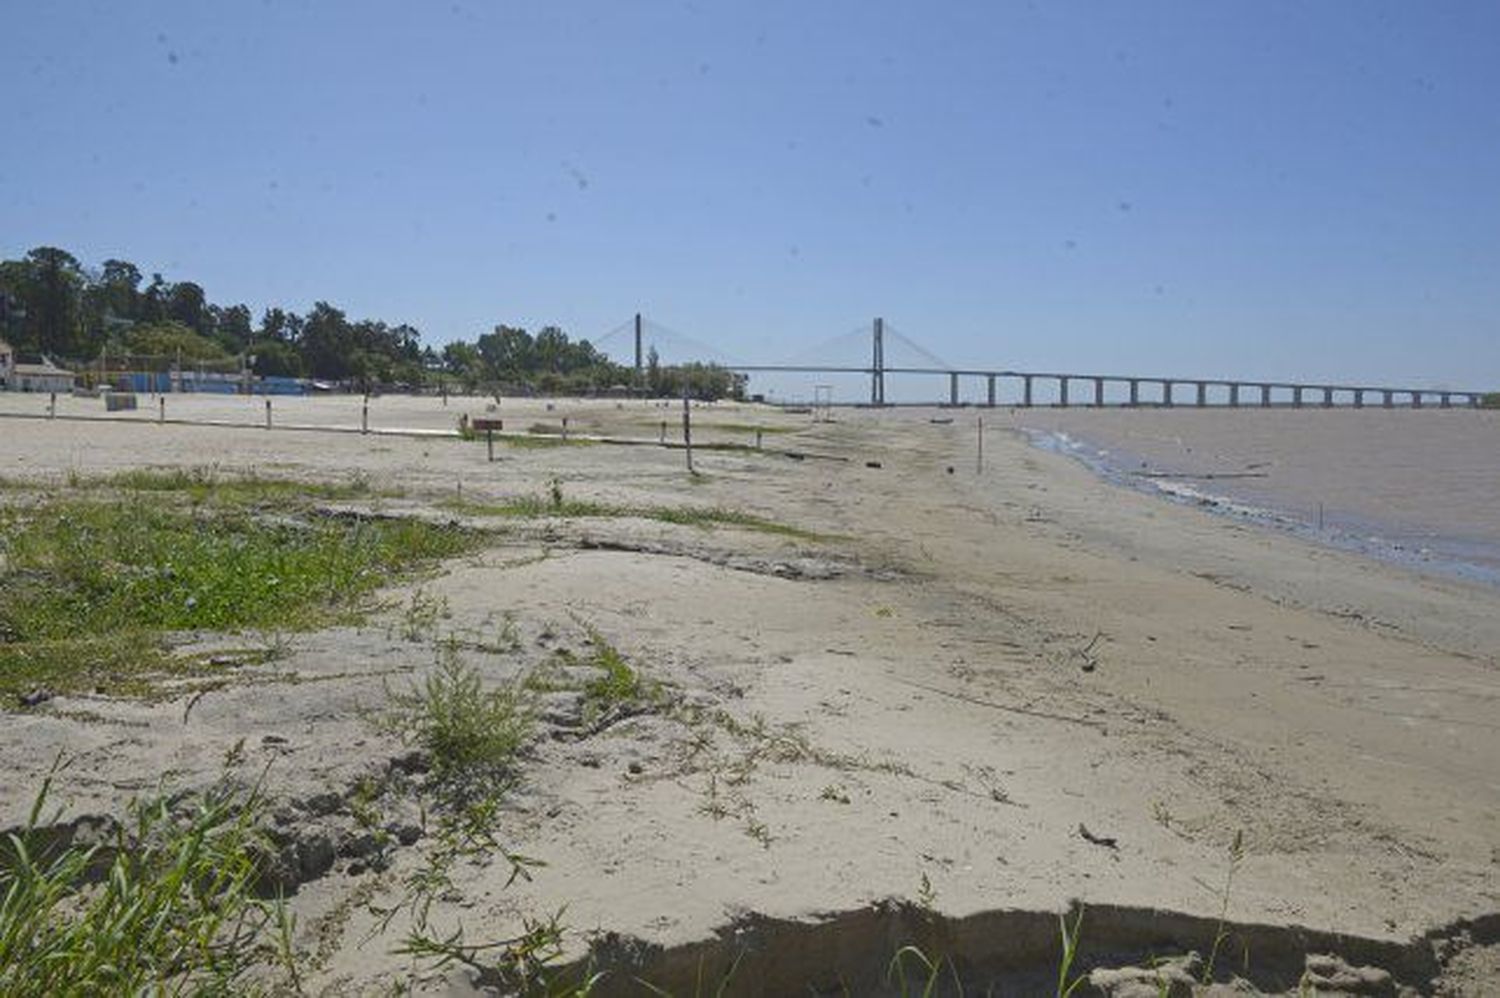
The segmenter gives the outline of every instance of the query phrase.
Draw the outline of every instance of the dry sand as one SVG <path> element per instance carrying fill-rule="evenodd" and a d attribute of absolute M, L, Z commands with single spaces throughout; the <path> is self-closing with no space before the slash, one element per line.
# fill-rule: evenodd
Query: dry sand
<path fill-rule="evenodd" d="M 513 449 L 432 438 L 150 424 L 151 410 L 132 423 L 0 419 L 0 475 L 42 477 L 144 466 L 210 466 L 326 480 L 359 472 L 410 490 L 386 509 L 430 513 L 436 496 L 493 497 L 540 492 L 556 476 L 570 498 L 731 507 L 828 536 L 818 541 L 628 519 L 527 522 L 419 587 L 448 606 L 441 630 L 491 634 L 510 615 L 520 648 L 467 654 L 493 681 L 518 675 L 559 646 L 581 651 L 592 626 L 689 709 L 641 714 L 579 738 L 575 704 L 558 697 L 500 826 L 506 845 L 548 864 L 507 890 L 505 864 L 465 865 L 439 920 L 482 940 L 509 934 L 524 914 L 565 909 L 574 953 L 599 931 L 670 947 L 707 939 L 729 922 L 858 911 L 889 897 L 918 898 L 955 919 L 992 911 L 1060 913 L 1076 898 L 1098 911 L 1164 909 L 1213 919 L 1219 914 L 1230 842 L 1243 831 L 1247 853 L 1229 897 L 1229 918 L 1402 942 L 1471 919 L 1491 943 L 1500 906 L 1500 592 L 1421 575 L 1108 485 L 1069 459 L 1033 450 L 1011 429 L 988 434 L 984 471 L 975 468 L 973 413 L 839 411 L 831 424 L 752 405 L 695 408 L 695 439 L 750 442 L 752 424 L 790 431 L 765 435 L 767 453 L 699 452 L 700 480 L 689 482 L 681 452 L 652 446 Z M 59 748 L 74 755 L 62 789 L 76 813 L 107 814 L 163 777 L 187 787 L 214 779 L 229 749 L 244 738 L 246 773 L 272 762 L 268 780 L 306 856 L 295 906 L 314 988 L 360 994 L 415 973 L 393 950 L 402 922 L 381 933 L 364 904 L 394 901 L 423 844 L 400 848 L 386 871 L 363 870 L 342 798 L 360 775 L 385 772 L 408 751 L 367 723 L 386 691 L 431 667 L 432 649 L 400 635 L 410 586 L 360 628 L 286 636 L 288 655 L 196 700 L 145 704 L 62 697 L 0 725 L 0 827 L 16 825 Z M 655 437 L 663 419 L 675 438 L 681 408 L 639 403 L 503 402 L 507 430 L 569 418 L 572 431 Z M 462 411 L 485 416 L 483 400 L 374 399 L 376 428 L 447 429 Z M 287 422 L 358 427 L 359 399 L 276 400 Z M 169 415 L 255 422 L 261 400 L 170 398 Z M 1482 945 L 1446 964 L 1451 993 L 1483 993 L 1498 964 Z M 478 983 L 455 970 L 421 977 L 421 986 L 462 991 Z M 0 411 L 40 411 L 45 400 L 0 396 Z M 63 414 L 94 415 L 99 401 L 64 399 Z M 415 802 L 391 801 L 392 814 L 416 829 Z M 740 981 L 744 993 L 777 993 L 777 983 Z"/>

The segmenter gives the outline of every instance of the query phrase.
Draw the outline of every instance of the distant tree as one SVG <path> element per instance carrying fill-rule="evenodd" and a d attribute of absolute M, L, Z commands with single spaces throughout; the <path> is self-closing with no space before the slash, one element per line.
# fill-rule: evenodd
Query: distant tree
<path fill-rule="evenodd" d="M 225 307 L 209 305 L 210 322 L 216 339 L 230 352 L 238 353 L 246 349 L 254 335 L 251 326 L 251 312 L 247 306 L 242 304 Z"/>
<path fill-rule="evenodd" d="M 184 363 L 203 361 L 225 362 L 229 357 L 220 344 L 210 338 L 201 335 L 185 325 L 174 320 L 162 323 L 137 325 L 127 331 L 124 337 L 124 346 L 130 353 L 145 356 L 167 358 L 175 361 L 179 359 Z"/>
<path fill-rule="evenodd" d="M 85 280 L 80 262 L 69 253 L 56 247 L 33 248 L 27 255 L 28 277 L 22 297 L 27 313 L 26 321 L 30 343 L 35 350 L 46 354 L 67 356 L 80 344 L 81 295 Z"/>
<path fill-rule="evenodd" d="M 298 343 L 308 372 L 314 377 L 335 380 L 350 378 L 353 371 L 352 363 L 353 343 L 350 326 L 344 312 L 323 301 L 318 301 L 303 321 Z"/>
<path fill-rule="evenodd" d="M 513 379 L 533 368 L 535 353 L 532 338 L 523 328 L 496 325 L 493 332 L 479 337 L 476 346 L 488 377 L 493 380 Z"/>
<path fill-rule="evenodd" d="M 293 345 L 279 340 L 267 339 L 258 342 L 254 347 L 252 355 L 256 358 L 252 370 L 258 375 L 267 376 L 302 377 L 306 372 L 301 354 Z"/>
<path fill-rule="evenodd" d="M 139 320 L 141 271 L 131 262 L 116 259 L 104 260 L 99 277 L 93 288 L 102 315 L 116 320 Z"/>
<path fill-rule="evenodd" d="M 208 308 L 206 295 L 203 288 L 198 284 L 186 281 L 172 284 L 167 293 L 166 309 L 168 318 L 187 326 L 200 334 L 211 334 L 213 330 L 212 316 Z"/>
<path fill-rule="evenodd" d="M 659 354 L 654 344 L 648 350 L 646 361 L 646 367 L 647 387 L 650 394 L 655 395 L 661 394 L 663 386 L 662 373 Z"/>
<path fill-rule="evenodd" d="M 295 342 L 300 331 L 300 325 L 295 314 L 290 314 L 279 308 L 267 308 L 263 314 L 257 339 L 267 339 L 289 344 Z"/>

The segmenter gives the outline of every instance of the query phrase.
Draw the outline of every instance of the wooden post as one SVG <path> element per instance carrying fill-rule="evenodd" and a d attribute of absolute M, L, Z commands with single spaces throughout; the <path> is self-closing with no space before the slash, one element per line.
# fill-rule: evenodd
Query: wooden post
<path fill-rule="evenodd" d="M 568 417 L 566 416 L 561 417 L 562 439 L 565 443 L 568 438 Z"/>
<path fill-rule="evenodd" d="M 683 402 L 683 438 L 686 455 L 686 464 L 689 474 L 695 473 L 693 468 L 690 417 L 690 404 L 688 396 L 684 393 Z"/>
<path fill-rule="evenodd" d="M 493 428 L 487 426 L 486 431 L 487 453 L 487 460 L 492 463 L 494 459 L 493 434 Z"/>
<path fill-rule="evenodd" d="M 270 398 L 265 399 L 265 428 L 269 431 L 272 427 L 272 402 Z"/>
<path fill-rule="evenodd" d="M 757 450 L 762 450 L 762 429 L 756 428 L 755 445 Z"/>
<path fill-rule="evenodd" d="M 983 420 L 981 416 L 977 420 L 977 449 L 976 466 L 977 472 L 982 474 L 984 466 L 983 447 Z"/>
<path fill-rule="evenodd" d="M 48 412 L 49 419 L 55 418 L 56 400 L 56 393 L 51 391 L 49 401 L 49 414 Z"/>
<path fill-rule="evenodd" d="M 366 396 L 362 408 L 362 414 L 361 433 L 368 433 L 369 429 L 368 424 L 369 407 L 368 400 L 368 396 Z"/>
<path fill-rule="evenodd" d="M 660 424 L 659 443 L 664 446 L 665 444 L 665 436 L 667 423 L 663 419 Z"/>
<path fill-rule="evenodd" d="M 165 396 L 159 396 L 159 423 L 164 423 L 165 417 Z"/>

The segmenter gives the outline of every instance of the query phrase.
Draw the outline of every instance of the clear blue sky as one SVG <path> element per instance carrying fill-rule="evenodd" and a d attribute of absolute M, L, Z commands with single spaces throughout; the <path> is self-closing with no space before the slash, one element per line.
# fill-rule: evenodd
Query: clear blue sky
<path fill-rule="evenodd" d="M 878 315 L 954 364 L 1219 376 L 1339 378 L 1477 387 L 1500 384 L 1500 5 L 1492 2 L 980 3 L 771 2 L 739 3 L 30 3 L 7 0 L 0 84 L 6 116 L 0 167 L 0 254 L 59 244 L 94 266 L 110 255 L 204 285 L 212 301 L 303 308 L 324 297 L 356 316 L 414 323 L 434 345 L 506 322 L 596 338 L 639 310 L 742 361 L 783 359 Z"/>

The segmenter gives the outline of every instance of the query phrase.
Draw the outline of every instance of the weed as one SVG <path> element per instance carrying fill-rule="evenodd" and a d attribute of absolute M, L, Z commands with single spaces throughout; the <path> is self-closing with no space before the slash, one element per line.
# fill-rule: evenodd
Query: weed
<path fill-rule="evenodd" d="M 843 789 L 836 785 L 830 784 L 823 788 L 820 795 L 820 799 L 844 805 L 847 805 L 851 803 L 849 796 Z"/>
<path fill-rule="evenodd" d="M 439 504 L 456 512 L 477 516 L 529 518 L 551 517 L 570 518 L 637 518 L 706 529 L 716 526 L 730 526 L 807 541 L 825 541 L 830 537 L 735 510 L 716 507 L 637 505 L 623 505 L 564 498 L 559 486 L 546 497 L 531 495 L 513 497 L 497 503 L 479 503 L 444 500 Z"/>
<path fill-rule="evenodd" d="M 559 510 L 563 508 L 564 504 L 564 498 L 560 478 L 554 477 L 550 480 L 549 487 L 549 497 L 552 510 Z"/>
<path fill-rule="evenodd" d="M 747 817 L 745 830 L 747 835 L 759 843 L 765 849 L 769 849 L 773 839 L 768 826 L 753 817 Z"/>
<path fill-rule="evenodd" d="M 934 910 L 937 897 L 937 891 L 933 886 L 927 872 L 923 871 L 920 878 L 917 897 L 918 906 L 929 912 Z"/>
<path fill-rule="evenodd" d="M 436 782 L 457 788 L 472 777 L 505 777 L 511 769 L 516 755 L 530 734 L 532 718 L 519 686 L 512 685 L 486 691 L 477 670 L 463 661 L 452 641 L 438 644 L 436 668 L 426 679 L 406 692 L 389 692 L 389 707 L 378 725 L 426 752 Z"/>
<path fill-rule="evenodd" d="M 655 699 L 657 692 L 595 628 L 587 627 L 588 636 L 593 652 L 588 663 L 599 671 L 599 675 L 584 684 L 584 717 L 586 723 L 592 724 L 614 707 Z"/>
<path fill-rule="evenodd" d="M 1085 908 L 1080 903 L 1072 928 L 1068 928 L 1066 916 L 1059 916 L 1062 947 L 1057 980 L 1057 998 L 1068 998 L 1088 979 L 1083 975 L 1079 975 L 1069 980 L 1069 975 L 1077 954 Z"/>
<path fill-rule="evenodd" d="M 896 951 L 887 969 L 887 982 L 896 985 L 899 994 L 905 998 L 916 993 L 925 998 L 937 994 L 943 970 L 947 966 L 951 971 L 960 994 L 963 990 L 955 969 L 947 958 L 931 959 L 917 947 L 908 945 Z M 906 965 L 910 962 L 915 963 L 919 972 L 913 981 L 908 981 Z M 913 984 L 921 986 L 919 991 L 913 991 Z"/>
<path fill-rule="evenodd" d="M 167 796 L 131 804 L 131 826 L 118 828 L 112 846 L 50 848 L 39 822 L 56 770 L 43 781 L 25 830 L 0 844 L 0 994 L 169 994 L 234 993 L 248 986 L 246 978 L 270 951 L 291 969 L 290 925 L 281 902 L 262 902 L 253 897 L 266 848 L 255 828 L 261 810 L 259 796 L 222 787 L 199 796 L 172 801 Z M 280 943 L 269 936 L 273 924 L 279 931 Z M 100 867 L 107 873 L 95 882 Z"/>
<path fill-rule="evenodd" d="M 1234 877 L 1244 857 L 1243 830 L 1237 830 L 1228 850 L 1228 862 L 1224 886 L 1220 896 L 1221 906 L 1214 938 L 1202 973 L 1201 982 L 1206 985 L 1212 981 L 1216 961 L 1221 948 L 1230 935 L 1227 925 L 1227 914 Z"/>
<path fill-rule="evenodd" d="M 449 618 L 451 614 L 446 596 L 428 596 L 422 589 L 418 588 L 412 594 L 401 621 L 401 637 L 408 642 L 420 642 L 435 636 L 439 620 Z"/>

